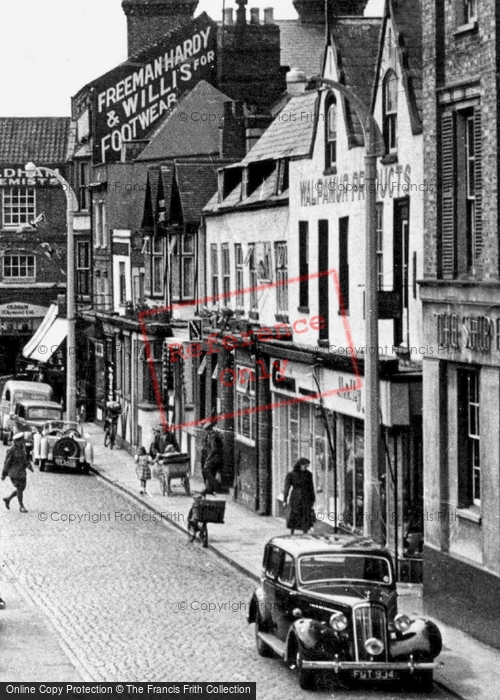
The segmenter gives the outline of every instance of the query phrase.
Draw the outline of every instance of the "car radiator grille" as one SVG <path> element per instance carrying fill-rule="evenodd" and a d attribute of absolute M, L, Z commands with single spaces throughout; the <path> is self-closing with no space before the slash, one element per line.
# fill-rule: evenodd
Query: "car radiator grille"
<path fill-rule="evenodd" d="M 384 646 L 384 651 L 373 659 L 377 661 L 387 661 L 388 648 L 387 645 L 387 635 L 386 612 L 382 606 L 371 604 L 364 604 L 354 608 L 353 615 L 353 623 L 356 660 L 361 661 L 369 660 L 372 658 L 365 648 L 365 642 L 371 638 L 375 638 L 381 641 Z"/>

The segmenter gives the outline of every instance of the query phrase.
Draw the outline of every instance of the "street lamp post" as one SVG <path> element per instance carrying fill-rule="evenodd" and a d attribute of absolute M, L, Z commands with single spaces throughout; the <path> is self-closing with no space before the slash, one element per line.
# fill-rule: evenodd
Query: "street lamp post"
<path fill-rule="evenodd" d="M 365 399 L 364 452 L 364 534 L 378 542 L 382 541 L 380 483 L 379 474 L 380 447 L 378 347 L 378 306 L 376 224 L 376 198 L 377 158 L 382 152 L 383 138 L 377 123 L 370 112 L 356 95 L 348 88 L 336 81 L 317 76 L 316 80 L 340 92 L 351 104 L 360 119 L 365 139 L 365 197 L 366 215 L 365 238 L 365 328 L 366 344 L 364 380 Z"/>
<path fill-rule="evenodd" d="M 63 178 L 59 172 L 45 166 L 37 166 L 30 161 L 25 167 L 28 177 L 40 169 L 59 182 L 64 192 L 66 199 L 67 245 L 67 288 L 66 292 L 67 304 L 67 321 L 68 325 L 66 371 L 66 412 L 68 421 L 76 421 L 76 325 L 75 302 L 75 258 L 73 219 L 74 212 L 77 208 L 77 202 L 75 194 L 68 182 Z"/>

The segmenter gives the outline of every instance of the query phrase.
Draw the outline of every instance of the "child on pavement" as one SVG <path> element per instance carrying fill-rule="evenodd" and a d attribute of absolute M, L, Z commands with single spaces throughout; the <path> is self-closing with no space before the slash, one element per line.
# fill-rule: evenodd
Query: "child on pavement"
<path fill-rule="evenodd" d="M 151 468 L 150 470 L 151 457 L 147 453 L 145 447 L 140 447 L 138 453 L 135 457 L 135 461 L 137 464 L 136 470 L 138 478 L 139 478 L 141 487 L 140 494 L 145 494 L 150 495 L 146 490 L 146 485 L 147 481 L 151 479 Z"/>

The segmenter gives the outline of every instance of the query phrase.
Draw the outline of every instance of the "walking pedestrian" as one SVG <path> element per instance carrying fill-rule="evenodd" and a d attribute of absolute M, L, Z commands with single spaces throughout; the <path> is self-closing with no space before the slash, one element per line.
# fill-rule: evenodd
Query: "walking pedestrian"
<path fill-rule="evenodd" d="M 301 458 L 295 464 L 292 471 L 288 473 L 285 479 L 283 504 L 287 507 L 289 494 L 291 489 L 291 494 L 288 507 L 287 522 L 287 528 L 291 529 L 291 534 L 294 534 L 295 529 L 301 529 L 305 535 L 314 525 L 314 519 L 315 519 L 313 507 L 315 501 L 315 497 L 312 474 L 307 470 L 310 462 L 307 458 Z"/>
<path fill-rule="evenodd" d="M 147 453 L 145 447 L 140 447 L 138 453 L 135 457 L 135 462 L 137 463 L 136 472 L 140 482 L 140 494 L 145 494 L 150 495 L 146 490 L 147 481 L 151 479 L 151 472 L 150 463 L 152 462 L 151 458 Z"/>
<path fill-rule="evenodd" d="M 201 493 L 204 495 L 217 493 L 221 487 L 221 483 L 217 478 L 217 473 L 222 472 L 223 460 L 223 453 L 222 442 L 218 431 L 214 430 L 212 423 L 208 423 L 204 428 L 206 432 L 201 455 L 202 474 L 205 484 L 205 490 Z"/>
<path fill-rule="evenodd" d="M 28 469 L 33 472 L 32 466 L 27 457 L 23 431 L 13 435 L 13 446 L 8 452 L 6 456 L 2 473 L 2 482 L 8 475 L 15 489 L 11 495 L 3 499 L 7 509 L 10 509 L 10 502 L 16 495 L 18 500 L 20 508 L 20 512 L 24 513 L 28 512 L 23 503 L 23 494 L 27 484 L 26 470 Z"/>

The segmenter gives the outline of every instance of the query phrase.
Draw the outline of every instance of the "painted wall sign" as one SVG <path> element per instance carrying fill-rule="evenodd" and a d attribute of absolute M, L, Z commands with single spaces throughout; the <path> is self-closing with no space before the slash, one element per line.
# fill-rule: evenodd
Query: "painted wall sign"
<path fill-rule="evenodd" d="M 335 175 L 319 179 L 301 180 L 300 185 L 300 199 L 302 207 L 324 204 L 338 203 L 346 201 L 364 200 L 365 194 L 365 173 L 362 169 L 351 174 Z M 408 163 L 407 166 L 399 165 L 386 166 L 379 169 L 376 185 L 377 198 L 382 199 L 386 197 L 401 197 L 409 195 L 417 186 L 411 184 L 411 167 Z"/>
<path fill-rule="evenodd" d="M 27 187 L 46 186 L 60 186 L 57 179 L 47 176 L 46 171 L 40 167 L 28 176 L 25 169 L 25 164 L 20 165 L 16 165 L 0 167 L 0 187 L 16 187 L 23 186 Z M 57 171 L 57 167 L 52 169 Z"/>
<path fill-rule="evenodd" d="M 462 316 L 458 314 L 442 313 L 437 315 L 436 337 L 438 347 L 442 348 L 444 352 L 452 352 L 459 353 L 463 350 L 469 350 L 488 355 L 494 350 L 500 350 L 500 319 L 494 320 L 485 316 Z"/>
<path fill-rule="evenodd" d="M 191 89 L 201 78 L 213 83 L 216 76 L 216 24 L 203 12 L 199 17 L 186 24 L 164 42 L 157 44 L 141 56 L 142 63 L 125 63 L 107 74 L 94 83 L 94 162 L 119 161 L 123 142 L 145 138 L 151 130 L 157 126 L 158 120 L 173 108 L 181 95 Z"/>

